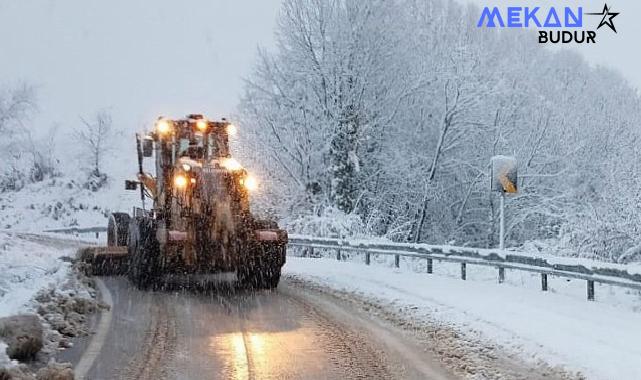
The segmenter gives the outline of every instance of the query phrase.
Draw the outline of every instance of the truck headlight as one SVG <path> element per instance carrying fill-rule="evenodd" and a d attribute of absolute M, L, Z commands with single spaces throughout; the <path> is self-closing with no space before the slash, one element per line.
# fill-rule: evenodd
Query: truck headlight
<path fill-rule="evenodd" d="M 196 126 L 199 131 L 204 132 L 207 130 L 208 124 L 207 120 L 205 119 L 200 119 L 196 121 Z"/>
<path fill-rule="evenodd" d="M 251 191 L 255 191 L 258 187 L 258 183 L 256 179 L 252 176 L 249 175 L 242 180 L 242 184 L 247 190 Z"/>
<path fill-rule="evenodd" d="M 159 119 L 156 123 L 156 128 L 157 132 L 163 135 L 168 133 L 171 132 L 172 126 L 171 122 L 169 120 L 163 119 Z"/>
<path fill-rule="evenodd" d="M 183 189 L 187 187 L 188 181 L 187 177 L 183 174 L 176 174 L 174 177 L 174 183 L 175 187 L 179 189 Z"/>

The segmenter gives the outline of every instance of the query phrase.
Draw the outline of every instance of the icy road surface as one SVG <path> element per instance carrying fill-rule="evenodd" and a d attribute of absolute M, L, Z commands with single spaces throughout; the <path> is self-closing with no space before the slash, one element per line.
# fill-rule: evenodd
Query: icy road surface
<path fill-rule="evenodd" d="M 451 379 L 429 356 L 411 343 L 398 338 L 399 334 L 390 327 L 375 322 L 355 311 L 348 310 L 315 293 L 298 289 L 282 281 L 277 291 L 254 292 L 224 288 L 202 291 L 170 291 L 143 292 L 135 289 L 122 277 L 103 278 L 113 300 L 112 322 L 101 350 L 86 376 L 87 379 L 352 379 L 357 378 L 390 379 L 394 378 Z"/>

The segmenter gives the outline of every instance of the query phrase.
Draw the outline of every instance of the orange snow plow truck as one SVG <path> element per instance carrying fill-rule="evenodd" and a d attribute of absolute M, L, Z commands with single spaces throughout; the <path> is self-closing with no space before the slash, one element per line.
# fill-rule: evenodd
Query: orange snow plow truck
<path fill-rule="evenodd" d="M 132 284 L 142 289 L 158 285 L 166 275 L 196 276 L 224 272 L 235 272 L 239 282 L 253 288 L 277 288 L 286 254 L 287 232 L 279 228 L 275 221 L 256 219 L 249 210 L 249 193 L 256 188 L 256 180 L 230 155 L 229 136 L 236 133 L 236 127 L 224 119 L 217 121 L 208 120 L 201 115 L 188 115 L 185 119 L 175 120 L 159 118 L 152 132 L 144 136 L 136 135 L 138 158 L 138 179 L 124 183 L 127 190 L 140 190 L 143 208 L 134 208 L 132 216 L 126 213 L 112 213 L 108 219 L 107 246 L 83 249 L 80 257 L 94 274 L 126 273 Z M 143 157 L 153 157 L 155 162 L 155 175 L 143 172 Z M 145 209 L 145 199 L 151 199 L 151 206 Z"/>

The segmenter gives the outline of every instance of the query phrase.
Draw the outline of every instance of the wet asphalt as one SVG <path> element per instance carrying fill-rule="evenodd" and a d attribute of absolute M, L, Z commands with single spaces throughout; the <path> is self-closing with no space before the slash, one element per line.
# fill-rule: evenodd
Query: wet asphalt
<path fill-rule="evenodd" d="M 285 281 L 274 291 L 252 291 L 237 289 L 228 284 L 187 289 L 179 287 L 153 291 L 138 291 L 124 277 L 103 277 L 113 301 L 111 326 L 99 354 L 87 374 L 86 379 L 358 379 L 427 378 L 421 374 L 412 372 L 387 353 L 388 349 L 378 343 L 359 323 L 347 320 L 306 299 L 305 293 L 297 290 Z M 80 355 L 87 341 L 76 344 L 75 352 Z M 73 351 L 67 356 L 73 359 Z"/>

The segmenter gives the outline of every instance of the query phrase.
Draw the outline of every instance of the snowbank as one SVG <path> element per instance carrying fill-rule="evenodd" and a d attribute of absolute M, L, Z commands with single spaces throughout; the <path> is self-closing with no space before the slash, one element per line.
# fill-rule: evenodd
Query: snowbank
<path fill-rule="evenodd" d="M 6 368 L 11 366 L 14 364 L 10 358 L 8 356 L 6 352 L 7 346 L 5 343 L 0 341 L 0 368 Z"/>
<path fill-rule="evenodd" d="M 57 246 L 44 238 L 31 235 L 5 231 L 0 231 L 0 317 L 12 315 L 24 311 L 37 292 L 52 285 L 58 284 L 65 280 L 70 273 L 71 265 L 68 261 L 62 260 L 61 256 L 71 257 L 75 252 L 74 248 Z"/>
<path fill-rule="evenodd" d="M 449 325 L 467 336 L 477 336 L 504 348 L 531 362 L 542 360 L 552 365 L 560 365 L 572 370 L 578 370 L 593 379 L 628 379 L 641 378 L 641 312 L 641 298 L 637 292 L 597 285 L 597 302 L 585 301 L 585 282 L 550 279 L 550 292 L 541 292 L 538 285 L 539 277 L 526 273 L 508 271 L 506 284 L 496 284 L 496 272 L 486 268 L 468 267 L 468 282 L 456 278 L 457 265 L 435 264 L 435 275 L 414 272 L 411 268 L 412 261 L 404 261 L 401 269 L 389 268 L 387 258 L 374 259 L 386 265 L 366 266 L 362 264 L 321 259 L 289 257 L 283 272 L 289 275 L 377 301 L 396 311 L 403 310 L 405 318 Z"/>
<path fill-rule="evenodd" d="M 42 378 L 73 379 L 73 372 L 69 363 L 56 363 L 53 357 L 59 350 L 72 346 L 71 337 L 86 335 L 88 332 L 86 322 L 89 315 L 104 306 L 95 300 L 95 293 L 90 284 L 90 280 L 72 270 L 70 259 L 75 254 L 78 247 L 87 244 L 79 241 L 49 236 L 0 230 L 0 317 L 26 313 L 40 315 L 35 317 L 43 329 L 41 333 L 43 347 L 39 348 L 34 358 L 28 358 L 29 366 L 10 360 L 5 352 L 7 345 L 0 341 L 0 372 L 5 375 L 21 378 Z M 36 375 L 31 373 L 41 366 Z"/>

